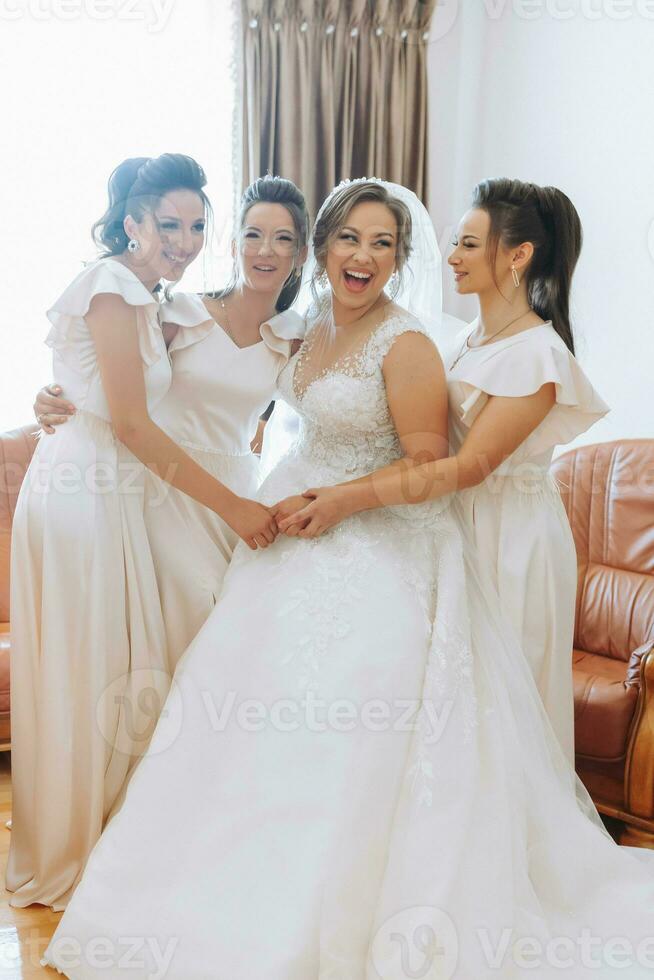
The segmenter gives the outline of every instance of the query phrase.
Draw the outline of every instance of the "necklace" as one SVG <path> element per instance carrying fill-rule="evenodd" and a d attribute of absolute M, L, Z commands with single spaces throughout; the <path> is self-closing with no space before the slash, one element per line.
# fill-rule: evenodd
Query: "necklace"
<path fill-rule="evenodd" d="M 221 307 L 225 315 L 226 322 L 225 327 L 227 334 L 232 341 L 232 342 L 236 344 L 231 325 L 231 321 L 222 295 L 219 299 Z"/>
<path fill-rule="evenodd" d="M 468 351 L 480 348 L 484 346 L 505 331 L 512 325 L 530 312 L 533 312 L 533 308 L 529 307 L 524 311 L 500 329 L 486 338 L 479 344 L 472 347 L 469 344 L 469 337 L 466 337 L 460 351 L 450 366 L 451 371 L 459 361 Z"/>

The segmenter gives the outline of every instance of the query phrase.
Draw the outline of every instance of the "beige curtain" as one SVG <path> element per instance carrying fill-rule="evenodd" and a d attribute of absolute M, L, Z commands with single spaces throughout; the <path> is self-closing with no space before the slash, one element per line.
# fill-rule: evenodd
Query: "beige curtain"
<path fill-rule="evenodd" d="M 291 178 L 303 189 L 312 217 L 331 188 L 344 178 L 375 176 L 407 185 L 427 204 L 427 94 L 426 61 L 429 27 L 436 0 L 241 0 L 243 109 L 243 186 L 267 172 Z"/>

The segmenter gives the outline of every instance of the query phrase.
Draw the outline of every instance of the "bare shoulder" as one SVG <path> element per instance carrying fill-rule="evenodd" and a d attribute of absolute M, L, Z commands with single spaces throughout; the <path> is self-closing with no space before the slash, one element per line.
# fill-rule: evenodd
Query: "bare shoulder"
<path fill-rule="evenodd" d="M 437 347 L 432 338 L 428 336 L 418 319 L 406 311 L 398 307 L 397 320 L 401 318 L 402 328 L 395 338 L 384 360 L 384 369 L 403 368 L 424 361 L 433 369 L 434 364 L 442 367 L 442 361 Z M 394 314 L 391 319 L 397 319 Z"/>
<path fill-rule="evenodd" d="M 408 386 L 414 389 L 427 387 L 432 390 L 446 390 L 446 382 L 444 366 L 438 350 L 430 338 L 423 333 L 409 330 L 398 336 L 383 361 L 382 372 L 387 386 Z"/>

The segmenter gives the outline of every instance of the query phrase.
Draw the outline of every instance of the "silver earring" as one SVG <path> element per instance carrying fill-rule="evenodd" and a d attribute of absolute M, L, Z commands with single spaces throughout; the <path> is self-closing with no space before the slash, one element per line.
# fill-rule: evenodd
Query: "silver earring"
<path fill-rule="evenodd" d="M 511 268 L 513 281 L 516 288 L 519 287 L 520 283 L 520 279 L 514 265 L 513 264 Z"/>
<path fill-rule="evenodd" d="M 137 239 L 130 238 L 127 247 L 128 251 L 133 254 L 141 248 L 140 244 Z"/>

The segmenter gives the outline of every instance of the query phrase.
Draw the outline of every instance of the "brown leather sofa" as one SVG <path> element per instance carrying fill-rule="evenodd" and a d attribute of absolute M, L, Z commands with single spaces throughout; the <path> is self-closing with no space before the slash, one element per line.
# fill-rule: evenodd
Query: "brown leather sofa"
<path fill-rule="evenodd" d="M 10 649 L 9 576 L 11 525 L 19 490 L 36 444 L 35 435 L 38 427 L 34 424 L 0 434 L 0 750 L 10 749 Z"/>
<path fill-rule="evenodd" d="M 625 823 L 619 842 L 654 848 L 654 440 L 623 440 L 573 449 L 553 462 L 552 472 L 559 483 L 573 532 L 578 556 L 578 585 L 573 660 L 575 711 L 576 768 L 601 813 Z"/>

